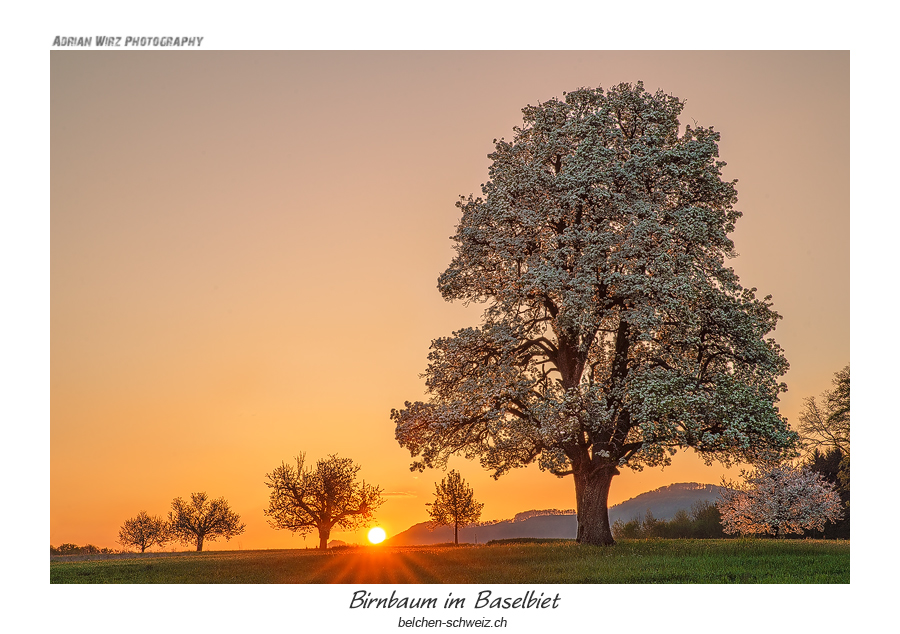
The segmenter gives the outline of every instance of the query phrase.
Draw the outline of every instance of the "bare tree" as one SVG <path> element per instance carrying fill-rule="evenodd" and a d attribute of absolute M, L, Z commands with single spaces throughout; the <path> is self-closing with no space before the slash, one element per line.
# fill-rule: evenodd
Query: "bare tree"
<path fill-rule="evenodd" d="M 139 548 L 141 553 L 155 544 L 162 546 L 170 539 L 169 527 L 166 521 L 157 516 L 149 516 L 146 511 L 141 510 L 137 516 L 126 520 L 119 531 L 118 543 L 127 549 L 132 547 Z"/>
<path fill-rule="evenodd" d="M 847 458 L 850 452 L 850 365 L 835 373 L 832 381 L 833 389 L 823 392 L 818 400 L 814 397 L 807 397 L 804 401 L 805 408 L 800 415 L 800 432 L 803 440 L 807 447 L 827 450 L 837 449 Z"/>
<path fill-rule="evenodd" d="M 196 545 L 197 552 L 202 551 L 204 541 L 214 541 L 222 536 L 227 540 L 244 532 L 245 524 L 241 523 L 239 515 L 230 509 L 224 497 L 213 500 L 209 500 L 205 492 L 201 493 L 192 493 L 190 502 L 186 502 L 181 497 L 173 499 L 172 508 L 168 515 L 172 536 L 183 544 Z"/>
<path fill-rule="evenodd" d="M 296 459 L 296 466 L 283 463 L 270 473 L 266 474 L 266 485 L 271 489 L 269 506 L 265 513 L 272 527 L 305 534 L 316 528 L 319 536 L 319 548 L 325 550 L 333 528 L 351 530 L 361 527 L 374 520 L 374 512 L 383 502 L 380 488 L 355 481 L 361 467 L 348 458 L 341 458 L 333 454 L 324 459 L 318 460 L 315 467 L 304 468 L 305 454 L 301 453 Z"/>
<path fill-rule="evenodd" d="M 432 528 L 442 525 L 452 525 L 454 529 L 454 543 L 458 545 L 458 528 L 477 522 L 481 515 L 483 504 L 475 501 L 473 489 L 465 482 L 457 471 L 451 470 L 448 475 L 440 483 L 436 483 L 435 502 L 427 504 L 432 522 Z"/>
<path fill-rule="evenodd" d="M 840 471 L 838 475 L 842 488 L 849 491 L 850 471 L 850 365 L 835 373 L 832 380 L 833 388 L 822 393 L 818 400 L 814 397 L 804 398 L 804 408 L 799 417 L 800 422 L 799 430 L 803 444 L 809 453 L 808 458 L 813 459 L 812 452 L 819 448 L 825 453 L 835 449 L 841 453 Z"/>

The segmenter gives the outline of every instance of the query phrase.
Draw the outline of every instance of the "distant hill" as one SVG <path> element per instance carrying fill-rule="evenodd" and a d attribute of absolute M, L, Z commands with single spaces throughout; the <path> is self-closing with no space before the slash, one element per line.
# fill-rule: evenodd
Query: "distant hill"
<path fill-rule="evenodd" d="M 459 529 L 459 539 L 461 543 L 484 543 L 493 540 L 529 537 L 574 539 L 577 531 L 577 522 L 574 510 L 547 509 L 526 511 L 518 514 L 512 519 L 486 523 Z M 618 520 L 626 522 L 637 517 L 642 519 L 649 509 L 657 519 L 672 519 L 679 509 L 689 510 L 694 503 L 703 500 L 716 501 L 720 487 L 714 485 L 691 483 L 680 483 L 663 487 L 637 496 L 609 509 L 611 524 Z M 386 540 L 384 544 L 389 546 L 428 545 L 453 542 L 453 528 L 443 526 L 430 531 L 428 522 L 422 522 Z"/>
<path fill-rule="evenodd" d="M 577 526 L 575 514 L 572 510 L 568 515 L 559 514 L 533 515 L 518 522 L 514 519 L 476 526 L 470 526 L 459 529 L 459 541 L 469 543 L 485 543 L 490 540 L 526 537 L 559 538 L 575 538 Z M 391 546 L 418 545 L 428 545 L 442 543 L 452 543 L 454 539 L 453 527 L 440 526 L 431 531 L 428 522 L 422 522 L 388 539 L 384 543 Z M 538 513 L 541 511 L 531 511 L 527 513 Z"/>
<path fill-rule="evenodd" d="M 702 501 L 716 502 L 722 487 L 716 485 L 692 483 L 679 483 L 662 487 L 639 495 L 609 508 L 610 522 L 614 523 L 618 520 L 626 522 L 636 518 L 643 519 L 649 509 L 656 519 L 671 520 L 677 511 L 683 509 L 689 511 L 694 503 Z"/>

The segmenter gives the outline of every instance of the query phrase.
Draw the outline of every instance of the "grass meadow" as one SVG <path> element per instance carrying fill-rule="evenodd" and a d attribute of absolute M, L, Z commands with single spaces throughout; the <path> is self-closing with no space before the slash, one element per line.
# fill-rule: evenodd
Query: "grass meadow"
<path fill-rule="evenodd" d="M 486 545 L 399 547 L 362 546 L 325 550 L 277 550 L 126 554 L 51 557 L 50 583 L 228 583 L 232 584 L 305 583 L 428 584 L 432 583 L 527 584 L 621 583 L 704 584 L 734 583 L 751 584 L 850 583 L 850 546 L 848 541 L 744 539 L 715 540 L 650 540 L 621 540 L 615 547 L 580 546 L 571 541 L 493 543 Z"/>

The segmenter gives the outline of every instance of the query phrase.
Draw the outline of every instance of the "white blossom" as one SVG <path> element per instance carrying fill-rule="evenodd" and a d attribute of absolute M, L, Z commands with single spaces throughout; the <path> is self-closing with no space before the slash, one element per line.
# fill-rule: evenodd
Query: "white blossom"
<path fill-rule="evenodd" d="M 820 475 L 806 469 L 785 464 L 780 464 L 766 468 L 758 468 L 750 472 L 743 471 L 744 484 L 723 483 L 724 488 L 718 505 L 721 513 L 723 528 L 726 533 L 783 535 L 790 533 L 801 533 L 807 529 L 824 530 L 825 522 L 841 520 L 843 513 L 840 497 L 831 484 L 825 481 Z"/>
<path fill-rule="evenodd" d="M 424 378 L 431 398 L 391 412 L 398 440 L 416 458 L 412 468 L 445 467 L 452 453 L 477 459 L 496 476 L 534 461 L 556 475 L 575 474 L 580 540 L 610 544 L 605 500 L 610 479 L 620 466 L 666 465 L 677 448 L 691 447 L 711 461 L 753 461 L 779 457 L 797 441 L 775 404 L 786 387 L 779 379 L 789 369 L 780 347 L 769 335 L 779 318 L 768 297 L 757 299 L 754 289 L 745 289 L 725 260 L 736 255 L 729 235 L 737 218 L 735 181 L 722 181 L 717 142 L 720 135 L 711 128 L 678 126 L 683 102 L 662 92 L 648 93 L 641 84 L 582 90 L 524 109 L 524 122 L 511 141 L 497 140 L 482 197 L 463 197 L 457 204 L 462 214 L 454 239 L 456 255 L 437 283 L 444 299 L 486 303 L 482 324 L 433 341 Z"/>

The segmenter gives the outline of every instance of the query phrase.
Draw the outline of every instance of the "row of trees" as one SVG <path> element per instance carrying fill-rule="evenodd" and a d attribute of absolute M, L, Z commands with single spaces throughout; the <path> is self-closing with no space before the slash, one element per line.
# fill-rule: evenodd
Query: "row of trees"
<path fill-rule="evenodd" d="M 621 538 L 654 537 L 721 537 L 726 533 L 783 535 L 811 530 L 824 531 L 826 524 L 842 520 L 845 503 L 831 482 L 807 466 L 792 466 L 787 463 L 774 463 L 751 471 L 742 471 L 743 483 L 723 482 L 724 489 L 718 505 L 696 504 L 690 513 L 681 509 L 671 521 L 656 520 L 649 511 L 644 519 L 617 523 L 612 527 L 614 535 Z M 333 529 L 354 530 L 374 520 L 374 512 L 384 501 L 379 487 L 356 481 L 360 467 L 350 459 L 331 455 L 316 462 L 315 466 L 305 467 L 305 454 L 299 454 L 292 465 L 283 463 L 265 477 L 270 491 L 269 507 L 264 511 L 272 527 L 302 534 L 317 530 L 319 538 L 319 548 L 325 549 Z M 120 530 L 118 544 L 145 550 L 173 539 L 195 546 L 201 552 L 204 542 L 223 537 L 228 539 L 243 532 L 244 525 L 223 498 L 209 500 L 205 493 L 193 493 L 190 502 L 175 498 L 168 520 L 142 512 L 125 522 Z M 454 543 L 458 544 L 458 529 L 478 522 L 484 505 L 475 500 L 473 490 L 455 469 L 435 485 L 434 501 L 426 504 L 433 528 L 444 525 L 454 527 Z M 811 455 L 811 466 L 838 462 L 834 479 L 849 484 L 849 471 L 843 471 L 848 462 L 837 446 L 824 455 L 815 447 Z"/>
<path fill-rule="evenodd" d="M 717 506 L 704 505 L 681 512 L 669 522 L 654 519 L 650 514 L 642 521 L 635 519 L 612 527 L 612 534 L 621 537 L 713 537 L 728 534 L 770 534 L 776 536 L 816 531 L 825 537 L 826 525 L 834 537 L 849 537 L 850 432 L 850 371 L 848 365 L 834 375 L 833 388 L 817 398 L 808 397 L 800 417 L 800 448 L 807 453 L 800 466 L 784 461 L 759 462 L 755 469 L 742 471 L 743 482 L 722 481 L 724 492 Z M 308 467 L 301 452 L 292 464 L 283 463 L 265 477 L 270 490 L 269 507 L 264 511 L 272 527 L 303 534 L 316 530 L 320 548 L 325 549 L 333 530 L 353 530 L 374 521 L 374 513 L 384 502 L 381 488 L 356 481 L 360 467 L 351 460 L 332 454 Z M 193 493 L 190 502 L 175 498 L 167 520 L 142 512 L 125 522 L 120 530 L 118 544 L 144 550 L 174 540 L 202 549 L 204 541 L 232 537 L 243 532 L 245 527 L 223 498 L 209 500 L 205 493 Z M 454 544 L 458 544 L 458 529 L 478 522 L 484 505 L 475 500 L 473 490 L 454 469 L 435 486 L 434 501 L 426 505 L 433 528 L 444 525 L 454 527 Z"/>
<path fill-rule="evenodd" d="M 50 555 L 70 555 L 93 554 L 111 554 L 116 551 L 105 547 L 101 548 L 91 544 L 87 544 L 83 546 L 79 546 L 73 543 L 64 543 L 57 547 L 50 546 Z"/>
<path fill-rule="evenodd" d="M 157 516 L 151 516 L 145 511 L 140 511 L 138 515 L 125 521 L 119 532 L 118 543 L 127 549 L 136 548 L 143 552 L 155 545 L 162 547 L 169 541 L 176 541 L 194 547 L 199 553 L 206 541 L 214 541 L 223 537 L 227 540 L 244 532 L 245 527 L 238 514 L 231 510 L 225 498 L 209 499 L 205 492 L 192 494 L 189 502 L 179 497 L 174 499 L 167 520 Z"/>
<path fill-rule="evenodd" d="M 266 475 L 266 485 L 270 488 L 269 504 L 264 513 L 273 528 L 288 530 L 303 535 L 315 530 L 319 538 L 319 548 L 325 549 L 333 530 L 354 530 L 374 521 L 374 512 L 384 501 L 380 487 L 356 481 L 360 466 L 349 459 L 332 454 L 310 466 L 306 465 L 305 454 L 300 453 L 292 464 L 284 463 Z M 201 551 L 205 542 L 223 537 L 227 540 L 242 533 L 245 528 L 238 515 L 230 509 L 224 497 L 211 501 L 205 493 L 193 493 L 189 502 L 176 497 L 167 519 L 140 511 L 138 515 L 125 521 L 119 532 L 118 543 L 127 548 L 135 548 L 143 552 L 155 545 L 161 547 L 172 540 L 195 546 L 197 551 Z M 435 501 L 427 506 L 434 525 L 453 525 L 455 529 L 455 542 L 458 543 L 458 528 L 479 520 L 483 504 L 476 502 L 472 490 L 455 470 L 436 485 Z"/>
<path fill-rule="evenodd" d="M 284 463 L 266 475 L 266 483 L 270 490 L 269 506 L 264 512 L 271 526 L 301 534 L 314 530 L 318 531 L 321 549 L 325 549 L 332 529 L 353 530 L 374 519 L 374 512 L 383 502 L 380 488 L 357 482 L 356 476 L 360 468 L 352 460 L 332 455 L 317 462 L 314 467 L 305 467 L 305 456 L 301 453 L 292 465 Z M 228 540 L 244 532 L 245 526 L 238 514 L 231 510 L 225 498 L 209 499 L 206 493 L 193 493 L 189 502 L 175 497 L 167 519 L 142 511 L 122 524 L 117 542 L 127 549 L 135 548 L 143 552 L 155 545 L 161 547 L 172 540 L 193 546 L 201 552 L 205 542 L 224 538 Z"/>
<path fill-rule="evenodd" d="M 654 519 L 650 513 L 643 521 L 619 522 L 610 531 L 620 537 L 713 537 L 728 534 L 768 534 L 779 536 L 813 530 L 824 534 L 826 526 L 841 522 L 849 506 L 850 454 L 850 374 L 848 366 L 835 374 L 832 390 L 824 392 L 819 399 L 807 398 L 800 419 L 800 447 L 807 452 L 803 465 L 776 460 L 758 462 L 755 469 L 742 472 L 743 482 L 723 482 L 724 491 L 717 506 L 699 505 L 689 512 L 681 511 L 669 522 Z M 380 487 L 356 481 L 360 467 L 351 460 L 332 454 L 308 467 L 301 452 L 292 464 L 283 463 L 265 477 L 270 490 L 269 505 L 264 512 L 272 527 L 303 534 L 316 530 L 320 548 L 325 549 L 333 529 L 353 530 L 374 521 L 374 513 L 384 502 Z M 142 551 L 175 540 L 202 550 L 204 542 L 240 535 L 246 527 L 224 498 L 210 500 L 205 493 L 193 493 L 189 502 L 176 497 L 166 520 L 142 511 L 120 528 L 118 544 Z M 444 525 L 454 527 L 454 544 L 458 544 L 459 528 L 478 522 L 484 505 L 475 500 L 473 490 L 454 469 L 435 486 L 434 501 L 426 504 L 433 528 Z M 579 536 L 583 533 L 579 514 Z M 849 538 L 849 518 L 845 527 Z"/>
<path fill-rule="evenodd" d="M 844 505 L 834 486 L 809 468 L 782 463 L 742 472 L 743 483 L 723 482 L 724 489 L 719 504 L 698 503 L 689 512 L 680 509 L 671 521 L 656 520 L 649 510 L 644 520 L 619 521 L 612 527 L 614 536 L 621 538 L 712 538 L 732 534 L 768 534 L 779 536 L 811 530 L 824 531 L 825 525 L 842 519 Z M 374 520 L 374 512 L 383 502 L 380 488 L 355 481 L 360 467 L 351 460 L 333 455 L 318 461 L 314 467 L 304 467 L 305 456 L 300 454 L 293 465 L 284 464 L 265 476 L 270 490 L 269 507 L 264 511 L 273 527 L 302 534 L 318 530 L 320 549 L 326 549 L 332 529 L 352 530 Z M 209 500 L 205 493 L 193 493 L 190 502 L 175 498 L 168 520 L 142 512 L 125 522 L 120 530 L 118 543 L 127 548 L 136 547 L 142 552 L 173 539 L 194 546 L 201 552 L 204 542 L 223 537 L 228 539 L 243 532 L 244 525 L 223 498 Z M 484 505 L 476 501 L 473 490 L 455 469 L 435 485 L 434 501 L 426 504 L 433 528 L 444 525 L 454 527 L 454 543 L 458 544 L 458 529 L 478 522 Z"/>
<path fill-rule="evenodd" d="M 677 538 L 720 538 L 725 537 L 719 509 L 715 503 L 707 501 L 703 501 L 693 504 L 690 511 L 682 509 L 677 511 L 671 520 L 656 519 L 649 509 L 644 518 L 636 518 L 626 522 L 619 520 L 613 524 L 613 534 L 618 539 Z"/>

